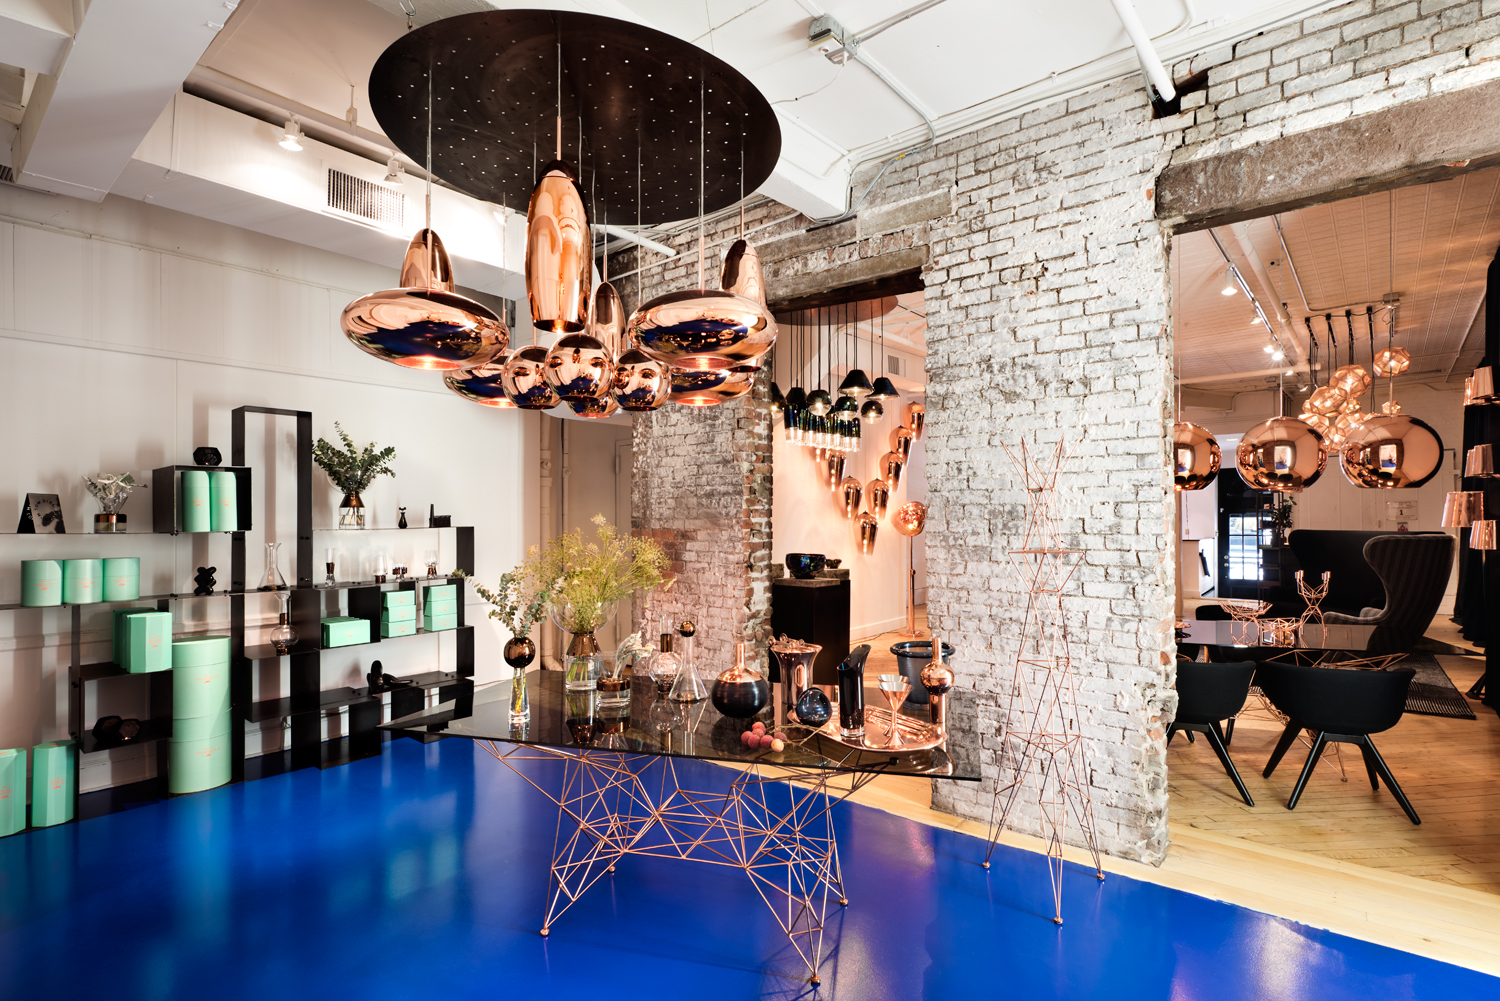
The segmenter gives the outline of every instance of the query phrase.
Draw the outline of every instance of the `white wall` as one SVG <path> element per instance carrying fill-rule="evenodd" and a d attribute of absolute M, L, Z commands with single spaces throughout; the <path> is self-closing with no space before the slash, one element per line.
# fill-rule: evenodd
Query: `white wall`
<path fill-rule="evenodd" d="M 216 565 L 221 586 L 230 579 L 228 536 L 141 536 L 126 541 L 89 538 L 95 505 L 79 477 L 84 473 L 130 471 L 147 480 L 153 466 L 190 462 L 194 446 L 212 443 L 230 458 L 230 410 L 244 403 L 313 412 L 315 436 L 332 437 L 335 418 L 358 440 L 396 446 L 395 478 L 382 478 L 365 495 L 374 526 L 395 527 L 398 505 L 406 505 L 411 525 L 425 524 L 429 502 L 459 525 L 475 525 L 477 574 L 492 584 L 538 537 L 537 416 L 474 406 L 447 391 L 438 375 L 406 371 L 366 356 L 347 343 L 338 327 L 339 310 L 353 297 L 394 284 L 398 260 L 382 267 L 118 197 L 97 205 L 0 186 L 0 421 L 0 516 L 15 517 L 28 490 L 60 493 L 70 534 L 68 538 L 0 538 L 0 604 L 18 601 L 20 559 L 50 556 L 139 555 L 143 594 L 190 590 L 194 566 Z M 66 723 L 67 612 L 30 610 L 0 613 L 0 746 L 26 746 L 63 736 Z M 250 579 L 262 571 L 262 542 L 282 541 L 282 572 L 291 575 L 295 542 L 292 421 L 249 420 L 247 458 L 256 471 L 254 529 L 248 536 Z M 375 656 L 394 674 L 452 666 L 453 636 L 429 636 L 325 655 L 323 685 L 357 684 Z M 340 579 L 356 563 L 365 575 L 378 549 L 416 561 L 442 532 L 315 535 L 315 571 L 321 580 L 323 547 L 337 545 Z M 148 774 L 140 748 L 91 755 L 85 762 L 84 789 L 135 780 Z M 471 597 L 467 621 L 476 625 L 477 681 L 499 678 L 504 634 Z M 105 713 L 141 715 L 146 709 L 129 679 L 92 686 L 83 726 Z M 176 628 L 210 632 L 227 628 L 228 602 L 218 597 L 175 604 Z M 83 662 L 110 660 L 106 611 L 85 609 Z M 335 525 L 339 495 L 315 468 L 313 525 Z M 125 508 L 135 532 L 150 530 L 150 491 L 137 491 Z M 284 694 L 284 678 L 271 668 L 257 674 L 258 698 Z M 248 615 L 273 616 L 275 603 L 269 599 L 249 606 Z M 453 566 L 450 532 L 443 566 Z"/>

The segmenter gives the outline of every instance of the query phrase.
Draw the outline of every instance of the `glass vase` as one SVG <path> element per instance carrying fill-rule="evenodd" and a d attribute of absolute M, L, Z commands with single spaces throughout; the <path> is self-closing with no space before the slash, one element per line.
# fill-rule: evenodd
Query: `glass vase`
<path fill-rule="evenodd" d="M 525 668 L 534 660 L 536 650 L 534 642 L 528 637 L 512 637 L 507 643 L 504 649 L 504 660 L 515 670 L 510 701 L 509 719 L 512 726 L 526 726 L 530 720 L 529 692 Z"/>
<path fill-rule="evenodd" d="M 338 527 L 342 529 L 362 529 L 366 528 L 365 515 L 365 507 L 359 493 L 345 493 L 340 505 Z"/>
<path fill-rule="evenodd" d="M 287 584 L 278 567 L 280 542 L 267 542 L 265 546 L 265 571 L 259 585 L 259 590 L 266 591 L 277 591 L 287 589 Z"/>
<path fill-rule="evenodd" d="M 565 674 L 564 682 L 566 689 L 574 691 L 596 690 L 603 666 L 603 657 L 594 632 L 574 634 L 566 653 Z"/>

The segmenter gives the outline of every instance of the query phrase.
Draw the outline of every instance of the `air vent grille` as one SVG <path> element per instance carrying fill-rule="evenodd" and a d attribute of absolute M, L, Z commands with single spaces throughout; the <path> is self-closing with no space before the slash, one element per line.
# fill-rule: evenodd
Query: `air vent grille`
<path fill-rule="evenodd" d="M 9 183 L 14 183 L 14 174 L 11 166 L 0 165 L 0 182 Z"/>
<path fill-rule="evenodd" d="M 888 354 L 887 360 L 886 370 L 890 375 L 901 376 L 905 375 L 902 368 L 902 360 L 900 356 Z"/>
<path fill-rule="evenodd" d="M 404 225 L 404 211 L 405 197 L 403 193 L 331 168 L 327 171 L 327 205 L 330 209 L 382 225 L 400 228 Z"/>

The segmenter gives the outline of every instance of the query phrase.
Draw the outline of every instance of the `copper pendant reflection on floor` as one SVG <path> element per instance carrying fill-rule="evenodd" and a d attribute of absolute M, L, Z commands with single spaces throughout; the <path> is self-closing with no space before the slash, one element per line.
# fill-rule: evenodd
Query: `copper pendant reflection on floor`
<path fill-rule="evenodd" d="M 656 410 L 664 404 L 669 397 L 671 385 L 667 367 L 653 360 L 637 349 L 631 349 L 622 354 L 616 364 L 613 382 L 610 394 L 622 409 L 633 412 L 646 412 Z"/>
<path fill-rule="evenodd" d="M 531 345 L 514 351 L 503 369 L 502 384 L 506 395 L 518 408 L 530 410 L 546 410 L 557 406 L 560 401 L 558 396 L 547 383 L 544 375 L 548 350 L 538 345 Z"/>
<path fill-rule="evenodd" d="M 905 405 L 903 412 L 903 424 L 911 429 L 916 439 L 921 439 L 925 423 L 925 405 L 918 402 L 912 402 Z"/>
<path fill-rule="evenodd" d="M 890 494 L 890 489 L 885 480 L 880 478 L 876 478 L 869 481 L 865 489 L 866 503 L 870 513 L 877 520 L 884 519 L 887 512 Z"/>
<path fill-rule="evenodd" d="M 1236 463 L 1240 475 L 1251 488 L 1281 492 L 1298 492 L 1316 482 L 1325 468 L 1328 454 L 1322 436 L 1302 421 L 1288 417 L 1276 417 L 1257 425 L 1243 435 L 1236 451 Z"/>
<path fill-rule="evenodd" d="M 482 364 L 507 348 L 510 334 L 503 321 L 485 306 L 455 292 L 451 265 L 441 241 L 431 229 L 422 229 L 410 241 L 401 274 L 402 287 L 380 291 L 356 299 L 344 308 L 339 325 L 350 341 L 366 353 L 399 366 L 424 370 L 453 371 Z"/>
<path fill-rule="evenodd" d="M 904 462 L 898 454 L 886 452 L 879 461 L 879 474 L 892 492 L 899 488 L 901 477 L 904 467 Z"/>
<path fill-rule="evenodd" d="M 630 334 L 637 346 L 652 358 L 678 369 L 696 371 L 722 370 L 744 365 L 761 358 L 776 342 L 777 324 L 767 309 L 755 300 L 722 290 L 693 289 L 658 296 L 632 313 L 629 326 Z"/>
<path fill-rule="evenodd" d="M 585 202 L 577 183 L 577 174 L 569 164 L 556 159 L 543 167 L 528 207 L 525 273 L 533 324 L 537 329 L 565 333 L 581 332 L 585 329 L 589 311 L 592 270 L 592 236 Z"/>
<path fill-rule="evenodd" d="M 851 476 L 843 478 L 840 489 L 842 504 L 842 513 L 846 519 L 854 519 L 859 516 L 863 498 L 863 484 L 857 479 Z"/>
<path fill-rule="evenodd" d="M 499 409 L 518 409 L 504 393 L 503 378 L 504 366 L 510 355 L 503 354 L 493 360 L 471 369 L 446 373 L 443 378 L 446 386 L 453 392 L 466 400 Z"/>
<path fill-rule="evenodd" d="M 596 400 L 606 396 L 613 380 L 614 368 L 610 353 L 599 339 L 587 333 L 564 334 L 547 354 L 544 373 L 547 383 L 562 400 L 572 402 Z"/>
<path fill-rule="evenodd" d="M 1172 439 L 1174 486 L 1177 491 L 1192 491 L 1204 489 L 1215 480 L 1221 464 L 1221 449 L 1213 435 L 1201 426 L 1188 422 L 1176 422 L 1172 428 Z"/>
<path fill-rule="evenodd" d="M 1343 473 L 1350 482 L 1359 487 L 1385 489 L 1419 487 L 1431 480 L 1440 467 L 1443 450 L 1441 437 L 1427 424 L 1413 417 L 1398 415 L 1371 415 L 1349 434 L 1339 453 Z"/>
<path fill-rule="evenodd" d="M 861 513 L 856 520 L 859 551 L 863 554 L 868 555 L 874 551 L 878 533 L 878 523 L 876 518 L 868 513 Z"/>

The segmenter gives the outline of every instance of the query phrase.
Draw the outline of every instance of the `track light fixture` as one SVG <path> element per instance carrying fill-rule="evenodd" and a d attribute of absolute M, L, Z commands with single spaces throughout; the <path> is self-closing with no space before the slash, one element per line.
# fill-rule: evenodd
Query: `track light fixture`
<path fill-rule="evenodd" d="M 285 123 L 282 137 L 277 144 L 290 151 L 302 151 L 303 147 L 301 140 L 305 137 L 300 128 L 300 121 L 294 114 Z"/>
<path fill-rule="evenodd" d="M 391 184 L 401 184 L 404 176 L 404 168 L 394 154 L 392 155 L 387 164 L 387 173 L 383 179 L 384 183 Z"/>

